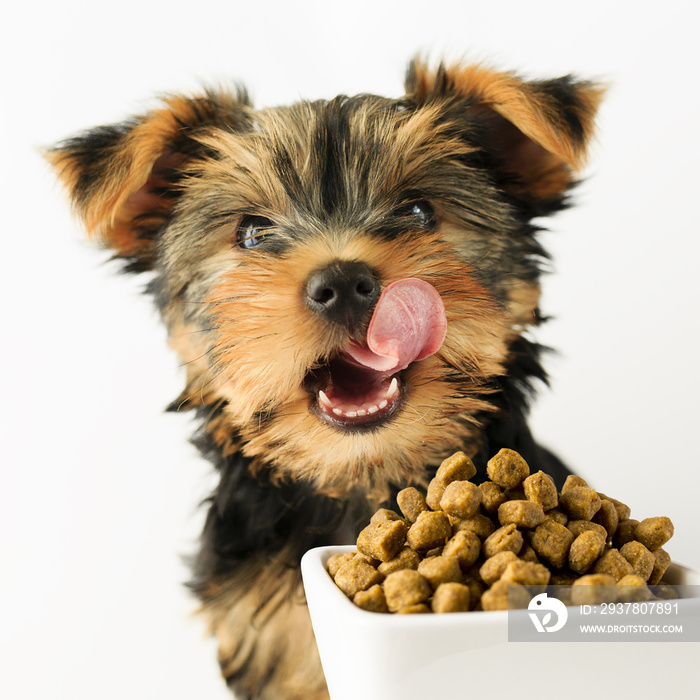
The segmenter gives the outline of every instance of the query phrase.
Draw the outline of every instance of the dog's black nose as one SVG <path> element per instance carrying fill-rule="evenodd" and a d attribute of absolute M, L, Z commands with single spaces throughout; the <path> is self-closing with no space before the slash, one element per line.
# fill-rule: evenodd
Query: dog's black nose
<path fill-rule="evenodd" d="M 380 291 L 378 280 L 366 264 L 355 261 L 336 261 L 311 273 L 306 283 L 306 304 L 314 311 L 330 321 L 342 325 L 354 326 L 362 321 L 378 299 Z"/>

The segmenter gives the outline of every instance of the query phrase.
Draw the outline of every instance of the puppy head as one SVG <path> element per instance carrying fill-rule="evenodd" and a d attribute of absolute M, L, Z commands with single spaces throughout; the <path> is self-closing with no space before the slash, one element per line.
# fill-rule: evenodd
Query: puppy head
<path fill-rule="evenodd" d="M 88 229 L 133 270 L 153 270 L 152 290 L 170 331 L 171 342 L 187 366 L 188 382 L 177 406 L 206 408 L 207 428 L 224 451 L 243 450 L 255 468 L 270 468 L 281 478 L 305 479 L 331 494 L 360 486 L 382 496 L 390 483 L 422 482 L 424 466 L 457 449 L 477 449 L 479 424 L 493 407 L 498 378 L 513 370 L 513 343 L 537 317 L 540 248 L 529 219 L 560 209 L 574 170 L 583 163 L 601 90 L 570 78 L 532 83 L 478 66 L 429 69 L 416 61 L 409 69 L 404 98 L 388 99 L 365 95 L 256 111 L 243 93 L 209 92 L 194 98 L 171 97 L 160 108 L 132 121 L 95 130 L 57 145 L 49 154 Z"/>

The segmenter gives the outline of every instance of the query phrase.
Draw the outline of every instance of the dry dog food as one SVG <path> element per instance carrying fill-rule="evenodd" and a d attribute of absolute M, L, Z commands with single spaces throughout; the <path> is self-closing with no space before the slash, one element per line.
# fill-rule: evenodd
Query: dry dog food
<path fill-rule="evenodd" d="M 441 463 L 425 494 L 410 486 L 396 496 L 400 514 L 382 507 L 357 537 L 357 552 L 334 555 L 328 562 L 328 571 L 340 589 L 360 607 L 368 611 L 405 614 L 507 609 L 527 605 L 536 589 L 549 584 L 572 585 L 569 601 L 575 604 L 647 600 L 660 591 L 660 583 L 671 561 L 663 547 L 673 535 L 673 525 L 667 517 L 653 517 L 638 521 L 631 518 L 629 506 L 593 489 L 579 476 L 569 476 L 559 494 L 550 476 L 540 471 L 533 474 L 520 454 L 504 448 L 487 463 L 489 480 L 478 486 L 471 482 L 477 471 L 465 453 L 458 452 Z"/>

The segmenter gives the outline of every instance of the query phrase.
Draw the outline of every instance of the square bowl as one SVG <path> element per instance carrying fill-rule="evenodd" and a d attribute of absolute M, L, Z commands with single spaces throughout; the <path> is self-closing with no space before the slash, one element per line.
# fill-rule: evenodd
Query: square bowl
<path fill-rule="evenodd" d="M 466 698 L 475 692 L 487 697 L 539 698 L 550 691 L 567 698 L 614 697 L 652 697 L 657 693 L 678 698 L 688 697 L 689 688 L 693 687 L 700 642 L 512 642 L 508 641 L 508 611 L 399 615 L 368 612 L 355 606 L 336 586 L 325 569 L 328 559 L 335 554 L 356 551 L 354 546 L 313 548 L 303 556 L 301 567 L 306 596 L 331 700 L 420 700 L 444 698 Z M 677 585 L 700 586 L 700 573 L 676 564 L 672 564 L 664 580 Z M 700 598 L 680 601 L 685 606 L 683 615 L 700 616 Z"/>

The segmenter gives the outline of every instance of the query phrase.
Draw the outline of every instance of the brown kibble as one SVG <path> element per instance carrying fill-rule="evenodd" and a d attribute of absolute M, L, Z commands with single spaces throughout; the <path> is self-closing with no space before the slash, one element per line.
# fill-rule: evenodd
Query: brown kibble
<path fill-rule="evenodd" d="M 626 543 L 634 540 L 635 529 L 640 522 L 634 519 L 628 519 L 618 523 L 618 527 L 613 538 L 613 545 L 619 549 Z"/>
<path fill-rule="evenodd" d="M 519 485 L 529 474 L 529 467 L 524 459 L 516 452 L 507 448 L 503 448 L 493 457 L 487 462 L 487 473 L 490 479 L 498 485 L 505 489 L 510 489 Z"/>
<path fill-rule="evenodd" d="M 327 568 L 329 575 L 333 578 L 335 578 L 337 572 L 340 567 L 347 562 L 356 557 L 356 553 L 352 552 L 346 552 L 348 553 L 336 554 L 329 558 L 327 564 Z"/>
<path fill-rule="evenodd" d="M 637 526 L 635 530 L 635 539 L 640 542 L 651 551 L 653 551 L 661 547 L 669 541 L 673 535 L 674 531 L 674 527 L 671 521 L 668 517 L 663 516 L 643 519 Z"/>
<path fill-rule="evenodd" d="M 632 567 L 617 549 L 611 548 L 604 552 L 596 562 L 593 568 L 593 573 L 598 574 L 606 574 L 612 576 L 616 582 L 625 576 L 633 573 Z"/>
<path fill-rule="evenodd" d="M 479 509 L 481 503 L 482 493 L 479 487 L 468 481 L 453 481 L 446 486 L 440 501 L 440 506 L 443 511 L 458 518 L 469 518 L 476 514 Z"/>
<path fill-rule="evenodd" d="M 567 560 L 570 547 L 575 538 L 573 534 L 564 526 L 550 520 L 546 520 L 542 524 L 537 527 L 532 534 L 530 541 L 531 545 L 539 557 L 543 558 L 556 568 L 563 568 Z"/>
<path fill-rule="evenodd" d="M 523 482 L 524 494 L 527 500 L 536 503 L 541 506 L 543 510 L 549 510 L 558 506 L 558 496 L 556 486 L 552 477 L 541 471 L 539 471 L 527 477 Z"/>
<path fill-rule="evenodd" d="M 585 520 L 571 520 L 567 523 L 566 527 L 577 537 L 585 531 L 593 531 L 597 533 L 602 537 L 605 542 L 608 538 L 608 533 L 604 526 L 600 524 Z"/>
<path fill-rule="evenodd" d="M 599 532 L 592 530 L 587 530 L 582 532 L 575 538 L 570 547 L 568 555 L 568 563 L 570 568 L 577 573 L 584 574 L 588 572 L 603 552 L 605 545 L 605 539 Z"/>
<path fill-rule="evenodd" d="M 454 454 L 443 461 L 437 471 L 435 477 L 444 487 L 454 481 L 465 481 L 469 480 L 475 476 L 477 471 L 471 459 L 463 452 L 459 451 Z"/>
<path fill-rule="evenodd" d="M 536 563 L 540 563 L 536 553 L 532 547 L 528 542 L 525 542 L 518 555 L 522 559 L 525 561 L 528 561 Z"/>
<path fill-rule="evenodd" d="M 490 481 L 486 481 L 479 485 L 482 494 L 481 508 L 489 515 L 495 514 L 502 503 L 506 501 L 506 496 L 503 490 L 496 484 Z"/>
<path fill-rule="evenodd" d="M 423 560 L 418 567 L 418 573 L 424 577 L 428 582 L 434 591 L 440 584 L 451 582 L 462 582 L 462 572 L 457 558 L 449 556 L 434 556 Z"/>
<path fill-rule="evenodd" d="M 426 503 L 431 510 L 436 511 L 440 511 L 440 502 L 446 486 L 436 478 L 433 478 L 429 483 L 426 495 Z"/>
<path fill-rule="evenodd" d="M 646 582 L 650 577 L 653 571 L 656 560 L 653 553 L 648 550 L 644 545 L 636 541 L 631 541 L 624 544 L 619 550 L 623 557 L 629 562 L 632 567 L 632 573 L 640 577 Z"/>
<path fill-rule="evenodd" d="M 485 557 L 489 558 L 502 551 L 511 551 L 516 554 L 519 552 L 523 545 L 523 537 L 514 524 L 509 524 L 495 530 L 484 542 L 482 546 L 482 551 Z"/>
<path fill-rule="evenodd" d="M 649 600 L 652 596 L 651 590 L 647 587 L 645 579 L 634 574 L 630 574 L 619 580 L 617 584 L 618 588 L 618 600 L 625 602 L 640 602 Z"/>
<path fill-rule="evenodd" d="M 582 477 L 572 474 L 568 475 L 563 485 L 561 493 L 565 493 L 572 488 L 577 487 L 587 487 L 588 485 L 586 481 Z"/>
<path fill-rule="evenodd" d="M 447 582 L 439 585 L 435 591 L 432 601 L 431 606 L 434 613 L 461 612 L 465 612 L 469 610 L 471 597 L 469 587 L 463 584 L 454 582 Z"/>
<path fill-rule="evenodd" d="M 562 525 L 566 526 L 569 521 L 569 519 L 567 515 L 557 508 L 548 510 L 545 514 L 547 519 Z"/>
<path fill-rule="evenodd" d="M 412 523 L 416 521 L 419 514 L 429 509 L 424 495 L 414 487 L 409 487 L 399 491 L 396 498 L 398 506 L 405 517 Z"/>
<path fill-rule="evenodd" d="M 447 556 L 456 557 L 463 572 L 467 571 L 477 560 L 481 550 L 481 541 L 473 532 L 467 531 L 459 531 L 448 541 L 442 551 L 443 556 Z"/>
<path fill-rule="evenodd" d="M 648 581 L 649 584 L 655 585 L 660 583 L 667 570 L 670 565 L 671 561 L 670 555 L 663 549 L 659 548 L 652 553 L 655 560 L 654 567 Z"/>
<path fill-rule="evenodd" d="M 570 519 L 578 519 L 590 521 L 601 507 L 601 500 L 596 491 L 590 488 L 581 486 L 574 486 L 562 494 L 559 500 L 560 507 L 569 515 Z"/>
<path fill-rule="evenodd" d="M 355 557 L 345 563 L 338 569 L 334 580 L 336 584 L 348 597 L 353 598 L 357 592 L 366 590 L 370 587 L 381 582 L 383 577 L 375 568 L 365 561 L 357 557 Z"/>
<path fill-rule="evenodd" d="M 420 562 L 420 555 L 409 547 L 403 547 L 395 557 L 385 562 L 381 562 L 377 568 L 380 573 L 385 576 L 395 571 L 406 569 L 411 569 L 416 570 Z"/>
<path fill-rule="evenodd" d="M 418 551 L 427 551 L 436 547 L 443 547 L 452 534 L 452 528 L 449 520 L 446 514 L 441 512 L 430 512 L 426 511 L 419 514 L 415 523 L 409 528 L 407 538 L 410 547 Z"/>
<path fill-rule="evenodd" d="M 385 519 L 374 524 L 370 524 L 361 531 L 357 539 L 357 548 L 361 553 L 384 562 L 394 558 L 405 544 L 408 528 L 405 522 L 400 519 Z"/>
<path fill-rule="evenodd" d="M 607 499 L 601 499 L 601 505 L 599 509 L 592 518 L 592 521 L 601 525 L 606 529 L 609 537 L 612 537 L 616 532 L 618 525 L 618 515 L 617 510 L 612 502 Z"/>
<path fill-rule="evenodd" d="M 352 601 L 359 607 L 370 612 L 379 612 L 384 613 L 388 612 L 384 591 L 381 585 L 375 584 L 365 591 L 361 591 L 355 594 Z"/>
<path fill-rule="evenodd" d="M 631 509 L 627 505 L 623 503 L 618 500 L 608 496 L 600 492 L 598 492 L 599 497 L 603 500 L 608 500 L 613 503 L 616 509 L 618 517 L 618 522 L 624 521 L 629 519 L 631 515 Z"/>
<path fill-rule="evenodd" d="M 481 600 L 484 610 L 490 611 L 523 608 L 527 607 L 532 597 L 528 590 L 523 586 L 505 581 L 501 579 L 494 583 L 492 587 L 483 593 Z"/>
<path fill-rule="evenodd" d="M 415 570 L 405 569 L 388 574 L 384 582 L 384 589 L 387 605 L 390 611 L 394 612 L 407 607 L 427 601 L 432 592 L 428 581 Z"/>
<path fill-rule="evenodd" d="M 544 586 L 548 585 L 552 573 L 543 565 L 517 559 L 508 563 L 499 580 L 530 586 L 531 585 Z"/>
<path fill-rule="evenodd" d="M 616 579 L 610 575 L 604 574 L 589 574 L 581 577 L 573 582 L 571 590 L 571 602 L 575 605 L 596 605 L 602 603 L 616 602 L 618 598 L 619 592 Z"/>
<path fill-rule="evenodd" d="M 545 521 L 545 514 L 542 506 L 537 503 L 527 500 L 512 500 L 504 503 L 498 508 L 498 518 L 501 525 L 513 524 L 520 528 L 526 528 L 531 529 Z"/>
<path fill-rule="evenodd" d="M 421 603 L 404 607 L 396 610 L 396 614 L 422 614 L 431 612 L 429 607 L 425 603 Z"/>
<path fill-rule="evenodd" d="M 375 525 L 387 521 L 397 521 L 402 519 L 396 512 L 390 509 L 384 508 L 380 508 L 374 513 L 370 519 L 370 524 Z"/>
<path fill-rule="evenodd" d="M 498 553 L 486 560 L 479 570 L 479 575 L 482 581 L 487 585 L 491 585 L 500 579 L 507 566 L 512 562 L 517 561 L 517 557 L 514 552 L 506 550 Z"/>
<path fill-rule="evenodd" d="M 460 531 L 465 531 L 472 532 L 483 540 L 489 536 L 495 531 L 496 527 L 491 519 L 484 515 L 479 513 L 467 519 L 451 518 L 452 530 L 455 534 Z"/>

